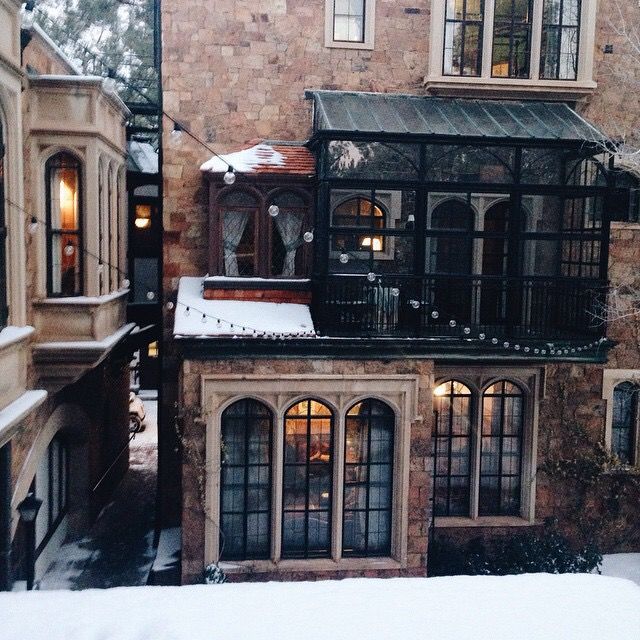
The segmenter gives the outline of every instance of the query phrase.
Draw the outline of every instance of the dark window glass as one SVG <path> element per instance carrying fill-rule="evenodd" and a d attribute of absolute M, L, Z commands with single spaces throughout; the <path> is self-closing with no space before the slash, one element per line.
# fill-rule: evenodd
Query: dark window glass
<path fill-rule="evenodd" d="M 7 234 L 6 223 L 5 200 L 5 171 L 4 167 L 5 147 L 5 143 L 2 122 L 0 122 L 0 331 L 7 323 L 8 318 L 7 295 L 7 285 L 6 281 L 7 277 L 6 264 L 6 240 Z"/>
<path fill-rule="evenodd" d="M 533 11 L 533 0 L 496 0 L 494 20 L 493 41 L 492 76 L 497 77 L 528 78 L 530 74 L 530 60 L 531 34 Z"/>
<path fill-rule="evenodd" d="M 371 231 L 361 235 L 341 235 L 342 242 L 334 242 L 334 249 L 347 252 L 354 251 L 385 251 L 385 236 L 373 233 L 377 229 L 386 229 L 386 214 L 383 208 L 370 199 L 362 197 L 354 197 L 340 204 L 333 210 L 332 223 L 334 227 L 362 227 Z"/>
<path fill-rule="evenodd" d="M 444 47 L 444 62 L 443 71 L 444 75 L 475 76 L 481 75 L 482 65 L 482 41 L 484 17 L 484 0 L 447 0 L 446 11 Z"/>
<path fill-rule="evenodd" d="M 327 145 L 327 174 L 333 177 L 346 178 L 361 178 L 369 180 L 406 180 L 417 179 L 419 174 L 420 148 L 418 144 L 412 144 L 380 142 L 366 142 L 343 140 L 332 140 Z"/>
<path fill-rule="evenodd" d="M 224 411 L 222 418 L 221 513 L 221 559 L 266 559 L 270 554 L 271 467 L 272 429 L 273 424 L 271 411 L 260 402 L 247 399 L 236 402 Z"/>
<path fill-rule="evenodd" d="M 284 457 L 282 557 L 289 558 L 329 557 L 331 544 L 333 415 L 327 406 L 314 400 L 303 400 L 287 410 L 284 422 Z"/>
<path fill-rule="evenodd" d="M 83 294 L 82 279 L 82 260 L 83 246 L 81 224 L 81 170 L 79 161 L 69 154 L 61 153 L 49 159 L 46 164 L 47 245 L 47 272 L 48 294 L 52 296 L 77 296 Z"/>
<path fill-rule="evenodd" d="M 501 381 L 489 387 L 483 394 L 482 407 L 482 427 L 479 500 L 479 515 L 520 515 L 522 438 L 524 411 L 523 392 L 515 385 L 506 381 Z"/>
<path fill-rule="evenodd" d="M 272 221 L 271 240 L 271 274 L 275 276 L 291 277 L 303 274 L 303 248 L 304 244 L 303 235 L 306 230 L 305 225 L 307 214 L 307 206 L 304 200 L 300 195 L 293 192 L 282 192 L 277 195 L 268 203 L 267 207 L 274 205 L 278 207 L 278 215 L 270 217 Z"/>
<path fill-rule="evenodd" d="M 451 145 L 426 145 L 426 180 L 433 182 L 469 182 L 492 183 L 513 183 L 514 177 L 515 151 L 510 147 L 482 147 Z"/>
<path fill-rule="evenodd" d="M 434 393 L 435 434 L 433 441 L 433 448 L 435 459 L 435 503 L 434 508 L 436 516 L 469 516 L 470 498 L 471 444 L 471 390 L 461 382 L 452 380 L 439 384 Z"/>
<path fill-rule="evenodd" d="M 540 76 L 545 79 L 576 80 L 578 72 L 578 54 L 581 4 L 580 0 L 544 0 L 541 49 L 541 63 Z"/>
<path fill-rule="evenodd" d="M 395 413 L 385 404 L 376 400 L 368 399 L 357 404 L 347 414 L 346 423 L 343 534 L 343 555 L 348 556 L 362 556 L 389 555 L 391 548 L 392 487 L 393 483 L 393 446 L 395 423 Z"/>
<path fill-rule="evenodd" d="M 496 204 L 486 211 L 484 218 L 484 236 L 482 240 L 482 276 L 506 276 L 508 263 L 508 243 L 509 217 L 511 204 L 508 200 Z M 506 316 L 509 294 L 504 279 L 492 278 L 483 281 L 480 293 L 480 304 L 481 322 L 487 324 L 505 320 Z"/>
<path fill-rule="evenodd" d="M 334 41 L 355 42 L 364 42 L 365 38 L 365 0 L 334 0 L 334 6 L 333 37 Z"/>
<path fill-rule="evenodd" d="M 252 195 L 244 191 L 238 190 L 232 192 L 225 197 L 221 203 L 222 237 L 224 260 L 224 276 L 251 276 L 256 275 L 257 267 L 256 234 L 256 220 L 258 213 L 258 203 Z"/>
<path fill-rule="evenodd" d="M 636 428 L 638 417 L 638 399 L 639 387 L 628 381 L 617 385 L 614 390 L 613 405 L 612 440 L 611 446 L 613 454 L 617 456 L 622 463 L 632 465 L 635 461 L 634 450 L 635 446 Z"/>

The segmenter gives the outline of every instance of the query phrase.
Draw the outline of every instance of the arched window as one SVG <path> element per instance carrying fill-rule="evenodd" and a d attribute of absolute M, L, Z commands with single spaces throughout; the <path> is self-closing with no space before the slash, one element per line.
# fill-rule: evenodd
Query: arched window
<path fill-rule="evenodd" d="M 481 449 L 479 500 L 479 515 L 519 515 L 521 500 L 521 467 L 524 412 L 524 395 L 519 387 L 509 381 L 499 381 L 485 390 L 482 401 Z"/>
<path fill-rule="evenodd" d="M 343 556 L 387 556 L 391 550 L 391 529 L 395 414 L 389 406 L 379 400 L 367 399 L 353 406 L 347 413 L 346 424 L 343 529 Z"/>
<path fill-rule="evenodd" d="M 4 161 L 6 145 L 2 121 L 0 118 L 0 330 L 6 326 L 8 318 L 7 285 L 6 244 L 7 231 L 6 224 L 5 199 L 5 174 Z"/>
<path fill-rule="evenodd" d="M 47 251 L 47 288 L 49 296 L 77 296 L 83 294 L 83 286 L 82 267 L 83 261 L 81 175 L 81 166 L 79 161 L 69 153 L 58 153 L 48 160 L 45 167 L 46 185 Z"/>
<path fill-rule="evenodd" d="M 271 410 L 256 400 L 246 399 L 237 402 L 226 409 L 222 415 L 222 445 L 220 526 L 221 530 L 220 546 L 222 559 L 267 559 L 270 554 L 271 468 L 272 434 L 273 421 Z"/>
<path fill-rule="evenodd" d="M 267 207 L 274 205 L 278 207 L 278 216 L 269 216 L 272 221 L 271 238 L 271 275 L 276 276 L 292 277 L 303 273 L 302 256 L 304 225 L 307 215 L 307 206 L 305 200 L 298 194 L 294 192 L 280 192 L 268 203 Z"/>
<path fill-rule="evenodd" d="M 104 232 L 105 191 L 105 187 L 104 183 L 105 177 L 104 162 L 100 157 L 98 169 L 98 292 L 101 296 L 104 293 L 105 269 L 103 254 Z"/>
<path fill-rule="evenodd" d="M 439 516 L 468 516 L 470 503 L 471 441 L 471 390 L 460 381 L 450 380 L 440 384 L 434 391 L 435 430 L 433 448 L 435 459 L 435 514 Z"/>
<path fill-rule="evenodd" d="M 624 464 L 635 464 L 635 459 L 636 435 L 638 420 L 638 394 L 640 390 L 639 386 L 627 381 L 619 384 L 614 388 L 613 403 L 612 437 L 611 444 L 612 453 Z"/>
<path fill-rule="evenodd" d="M 256 249 L 256 220 L 258 213 L 258 203 L 255 197 L 243 190 L 234 190 L 226 195 L 221 202 L 222 235 L 224 259 L 224 276 L 252 276 L 257 274 L 258 262 L 258 253 Z"/>
<path fill-rule="evenodd" d="M 309 399 L 297 403 L 286 412 L 284 423 L 284 463 L 282 557 L 290 558 L 328 557 L 330 553 L 331 538 L 333 439 L 333 414 L 327 406 L 315 400 Z"/>
<path fill-rule="evenodd" d="M 349 199 L 336 206 L 332 215 L 332 225 L 336 227 L 360 227 L 368 229 L 369 233 L 351 235 L 345 234 L 340 234 L 340 246 L 334 246 L 334 250 L 347 251 L 366 251 L 381 252 L 385 251 L 385 235 L 375 235 L 376 230 L 387 228 L 387 216 L 385 210 L 377 203 L 366 197 L 358 196 Z"/>
<path fill-rule="evenodd" d="M 430 272 L 436 274 L 451 274 L 470 275 L 472 268 L 472 234 L 474 227 L 474 212 L 470 205 L 457 199 L 453 199 L 440 203 L 433 211 L 431 217 L 431 229 L 434 233 L 431 243 L 431 267 Z"/>
<path fill-rule="evenodd" d="M 482 240 L 482 276 L 506 276 L 508 264 L 508 239 L 510 204 L 507 200 L 495 204 L 486 211 L 484 218 L 484 231 L 485 235 Z M 503 322 L 506 317 L 507 310 L 508 292 L 503 280 L 485 280 L 482 287 L 480 300 L 481 322 L 488 324 Z"/>

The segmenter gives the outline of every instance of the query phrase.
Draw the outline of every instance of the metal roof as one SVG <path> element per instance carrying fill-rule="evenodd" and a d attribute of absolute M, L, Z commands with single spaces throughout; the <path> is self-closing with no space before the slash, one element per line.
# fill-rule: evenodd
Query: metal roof
<path fill-rule="evenodd" d="M 314 99 L 315 106 L 314 133 L 348 133 L 431 137 L 511 139 L 580 142 L 603 142 L 607 137 L 564 103 L 457 99 L 376 93 L 327 91 L 307 91 L 307 97 Z"/>

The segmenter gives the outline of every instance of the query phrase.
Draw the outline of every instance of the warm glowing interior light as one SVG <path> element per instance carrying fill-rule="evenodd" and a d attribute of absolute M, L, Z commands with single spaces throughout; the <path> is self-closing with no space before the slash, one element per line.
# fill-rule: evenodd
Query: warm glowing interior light
<path fill-rule="evenodd" d="M 382 237 L 367 237 L 369 236 L 362 238 L 360 245 L 364 248 L 368 248 L 372 247 L 374 251 L 382 251 Z"/>
<path fill-rule="evenodd" d="M 142 205 L 138 204 L 140 205 L 136 205 L 136 215 L 134 223 L 137 228 L 142 229 L 148 229 L 151 225 L 151 205 Z"/>
<path fill-rule="evenodd" d="M 60 198 L 61 229 L 76 229 L 76 176 L 74 170 L 62 170 L 60 178 L 60 188 L 59 192 Z"/>
<path fill-rule="evenodd" d="M 444 383 L 435 388 L 434 393 L 435 396 L 440 397 L 444 396 L 447 392 L 447 387 L 446 383 Z"/>

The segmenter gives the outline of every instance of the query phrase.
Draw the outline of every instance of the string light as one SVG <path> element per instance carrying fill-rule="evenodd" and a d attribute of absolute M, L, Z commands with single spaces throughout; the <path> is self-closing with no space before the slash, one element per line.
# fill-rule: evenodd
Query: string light
<path fill-rule="evenodd" d="M 223 180 L 226 185 L 233 185 L 236 181 L 236 176 L 234 168 L 230 165 L 229 164 L 227 172 L 223 175 Z"/>
<path fill-rule="evenodd" d="M 171 301 L 170 301 L 166 303 L 166 308 L 168 311 L 172 311 L 175 307 L 174 303 Z"/>
<path fill-rule="evenodd" d="M 438 319 L 439 317 L 439 312 L 435 310 L 433 312 L 432 310 L 431 317 L 434 319 Z"/>
<path fill-rule="evenodd" d="M 367 280 L 370 282 L 374 282 L 376 279 L 376 274 L 373 272 L 369 272 L 367 275 Z"/>
<path fill-rule="evenodd" d="M 400 293 L 400 292 L 399 288 L 395 287 L 393 288 L 392 288 L 390 292 L 392 297 L 396 297 L 395 298 L 399 297 Z"/>
<path fill-rule="evenodd" d="M 308 231 L 304 233 L 303 238 L 304 242 L 309 243 L 313 242 L 314 239 L 314 235 L 312 231 Z"/>
<path fill-rule="evenodd" d="M 411 299 L 410 304 L 412 308 L 417 310 L 420 306 L 420 302 L 417 300 L 412 300 Z"/>
<path fill-rule="evenodd" d="M 449 322 L 449 326 L 453 328 L 456 327 L 457 323 L 455 320 L 451 319 Z"/>
<path fill-rule="evenodd" d="M 37 232 L 38 228 L 38 219 L 32 216 L 30 222 L 28 229 L 29 233 L 33 235 Z"/>
<path fill-rule="evenodd" d="M 148 291 L 146 294 L 146 296 L 147 300 L 151 301 L 155 299 L 155 293 L 152 291 Z"/>
<path fill-rule="evenodd" d="M 280 211 L 279 207 L 277 205 L 273 204 L 269 206 L 268 210 L 268 214 L 272 217 L 276 217 L 279 215 Z"/>
<path fill-rule="evenodd" d="M 63 250 L 65 255 L 69 257 L 73 255 L 75 250 L 74 246 L 70 241 L 65 245 L 64 250 Z"/>
<path fill-rule="evenodd" d="M 128 289 L 130 287 L 130 283 L 129 279 L 126 278 L 122 280 L 122 286 L 124 289 Z"/>
<path fill-rule="evenodd" d="M 346 253 L 344 252 L 340 254 L 339 258 L 339 262 L 342 264 L 347 264 L 349 261 L 349 255 Z"/>

